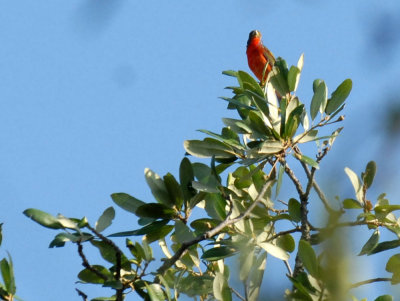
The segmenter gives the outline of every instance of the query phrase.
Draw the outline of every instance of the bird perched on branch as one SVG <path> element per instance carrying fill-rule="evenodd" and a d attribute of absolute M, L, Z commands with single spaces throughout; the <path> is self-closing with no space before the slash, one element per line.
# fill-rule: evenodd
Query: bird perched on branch
<path fill-rule="evenodd" d="M 265 85 L 268 75 L 271 71 L 275 63 L 275 58 L 268 48 L 264 46 L 261 40 L 262 36 L 258 30 L 254 30 L 250 32 L 247 44 L 247 48 L 246 52 L 248 60 L 248 64 L 250 68 L 255 75 L 260 81 L 261 85 Z"/>

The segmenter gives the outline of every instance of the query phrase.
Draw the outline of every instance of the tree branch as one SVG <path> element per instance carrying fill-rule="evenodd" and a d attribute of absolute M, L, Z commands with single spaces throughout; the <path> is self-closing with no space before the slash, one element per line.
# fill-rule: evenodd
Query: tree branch
<path fill-rule="evenodd" d="M 95 274 L 99 277 L 106 281 L 107 280 L 107 276 L 103 274 L 91 266 L 88 261 L 86 257 L 83 252 L 83 247 L 81 242 L 79 241 L 77 241 L 78 249 L 78 253 L 82 260 L 82 265 L 89 270 Z"/>
<path fill-rule="evenodd" d="M 90 230 L 104 242 L 112 247 L 115 251 L 116 261 L 115 270 L 116 272 L 114 277 L 116 281 L 120 281 L 121 279 L 121 273 L 122 255 L 123 253 L 119 247 L 111 240 L 104 236 L 88 224 L 85 226 Z M 120 288 L 122 289 L 116 289 L 116 301 L 122 301 L 123 299 L 123 294 L 124 288 Z"/>
<path fill-rule="evenodd" d="M 349 289 L 352 289 L 366 284 L 370 284 L 375 282 L 379 282 L 392 281 L 392 279 L 390 278 L 372 278 L 374 279 L 370 279 L 355 283 L 350 286 Z"/>
<path fill-rule="evenodd" d="M 164 264 L 157 270 L 157 274 L 164 274 L 183 254 L 188 248 L 202 241 L 210 238 L 216 235 L 226 227 L 233 224 L 238 222 L 243 219 L 247 217 L 258 204 L 262 199 L 272 182 L 271 180 L 267 180 L 257 197 L 254 201 L 247 209 L 247 210 L 235 218 L 231 219 L 230 220 L 229 215 L 226 219 L 214 228 L 206 232 L 192 240 L 185 242 L 183 242 L 181 246 L 172 257 L 164 261 Z"/>
<path fill-rule="evenodd" d="M 82 297 L 83 301 L 87 301 L 88 296 L 84 293 L 78 289 L 77 288 L 75 289 L 78 293 L 78 295 Z"/>

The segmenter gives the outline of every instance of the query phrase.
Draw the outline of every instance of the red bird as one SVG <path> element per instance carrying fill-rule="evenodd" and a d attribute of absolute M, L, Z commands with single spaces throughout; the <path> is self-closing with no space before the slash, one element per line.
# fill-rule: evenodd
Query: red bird
<path fill-rule="evenodd" d="M 262 86 L 264 85 L 268 76 L 269 72 L 271 72 L 272 68 L 275 63 L 275 58 L 268 48 L 264 46 L 261 40 L 262 35 L 258 30 L 254 30 L 250 32 L 249 37 L 247 44 L 247 48 L 246 52 L 248 60 L 248 64 L 250 68 L 255 75 L 260 81 Z M 268 65 L 265 69 L 265 67 L 268 62 Z"/>

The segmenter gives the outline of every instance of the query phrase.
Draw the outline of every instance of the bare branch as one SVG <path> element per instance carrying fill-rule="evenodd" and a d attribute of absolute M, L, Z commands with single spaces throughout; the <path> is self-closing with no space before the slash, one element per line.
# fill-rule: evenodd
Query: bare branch
<path fill-rule="evenodd" d="M 107 276 L 103 274 L 91 266 L 88 261 L 86 257 L 83 252 L 83 247 L 81 242 L 79 241 L 77 241 L 78 249 L 78 253 L 82 260 L 82 265 L 89 270 L 104 280 L 107 280 Z"/>
<path fill-rule="evenodd" d="M 242 296 L 238 293 L 240 292 L 238 292 L 233 288 L 232 287 L 230 288 L 231 290 L 240 300 L 245 301 L 247 300 Z"/>

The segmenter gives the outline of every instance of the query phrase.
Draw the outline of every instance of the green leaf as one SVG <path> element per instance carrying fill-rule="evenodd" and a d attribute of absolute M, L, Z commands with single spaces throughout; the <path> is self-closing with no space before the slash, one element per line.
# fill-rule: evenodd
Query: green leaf
<path fill-rule="evenodd" d="M 116 252 L 115 248 L 111 245 L 103 241 L 95 240 L 91 240 L 90 243 L 97 248 L 98 248 L 103 259 L 113 264 L 116 264 Z M 129 261 L 124 254 L 121 254 L 121 266 L 124 270 L 128 270 L 127 271 L 131 269 L 131 265 Z"/>
<path fill-rule="evenodd" d="M 344 102 L 350 93 L 352 88 L 352 80 L 350 79 L 345 79 L 332 94 L 330 100 L 329 98 L 328 103 L 326 107 L 325 112 L 329 115 L 337 110 Z"/>
<path fill-rule="evenodd" d="M 278 177 L 276 187 L 275 197 L 276 199 L 279 194 L 281 187 L 283 179 L 283 173 L 284 175 L 285 168 L 281 163 L 280 165 L 278 175 Z"/>
<path fill-rule="evenodd" d="M 149 234 L 150 235 L 155 233 L 159 231 L 159 229 L 165 226 L 169 221 L 170 220 L 162 220 L 160 221 L 155 221 L 139 229 L 131 231 L 127 231 L 115 233 L 108 236 L 109 237 L 121 237 L 134 236 L 145 235 Z"/>
<path fill-rule="evenodd" d="M 149 294 L 150 298 L 151 301 L 163 301 L 165 300 L 165 296 L 163 291 L 160 285 L 155 283 L 148 285 L 146 282 L 145 285 Z"/>
<path fill-rule="evenodd" d="M 190 226 L 197 231 L 201 232 L 205 232 L 210 230 L 218 225 L 220 222 L 219 220 L 207 218 L 200 218 L 202 219 L 193 220 L 195 221 L 191 222 Z"/>
<path fill-rule="evenodd" d="M 386 265 L 386 271 L 393 273 L 392 280 L 392 284 L 395 284 L 400 283 L 400 254 L 396 254 L 392 256 L 391 256 L 388 261 Z"/>
<path fill-rule="evenodd" d="M 138 217 L 142 217 L 160 219 L 172 219 L 177 216 L 177 212 L 173 209 L 163 204 L 155 203 L 149 203 L 141 206 L 136 210 L 136 214 Z"/>
<path fill-rule="evenodd" d="M 165 205 L 174 205 L 170 199 L 169 196 L 168 192 L 163 181 L 158 174 L 148 168 L 145 168 L 145 175 L 146 181 L 151 190 L 152 193 L 154 197 L 157 201 L 158 202 Z"/>
<path fill-rule="evenodd" d="M 327 96 L 328 92 L 327 87 L 324 81 L 321 81 L 315 89 L 314 94 L 311 101 L 310 110 L 311 119 L 314 120 L 320 110 L 321 108 L 323 113 L 324 110 L 327 102 Z"/>
<path fill-rule="evenodd" d="M 227 70 L 225 71 L 224 71 L 221 73 L 228 76 L 237 77 L 237 72 L 232 70 Z"/>
<path fill-rule="evenodd" d="M 303 162 L 307 164 L 316 169 L 319 169 L 319 165 L 316 161 L 309 157 L 304 155 L 297 155 L 299 156 L 295 158 L 297 158 Z"/>
<path fill-rule="evenodd" d="M 90 234 L 86 233 L 80 235 L 78 234 L 73 234 L 62 232 L 64 233 L 61 233 L 57 234 L 51 243 L 50 242 L 49 248 L 58 247 L 63 247 L 67 241 L 75 242 L 80 241 L 86 241 L 93 238 L 94 237 Z"/>
<path fill-rule="evenodd" d="M 148 233 L 145 237 L 148 243 L 151 243 L 155 241 L 159 240 L 163 238 L 173 230 L 174 226 L 170 225 L 166 225 L 159 228 L 158 227 L 158 231 L 153 231 Z"/>
<path fill-rule="evenodd" d="M 318 264 L 316 255 L 314 250 L 308 242 L 304 240 L 300 240 L 298 248 L 298 255 L 304 266 L 307 270 L 314 278 L 318 278 Z"/>
<path fill-rule="evenodd" d="M 289 200 L 288 207 L 289 215 L 292 220 L 292 221 L 297 223 L 301 221 L 301 204 L 296 199 L 292 198 Z"/>
<path fill-rule="evenodd" d="M 373 301 L 393 301 L 393 297 L 390 295 L 383 295 L 378 297 Z"/>
<path fill-rule="evenodd" d="M 102 284 L 106 281 L 104 279 L 91 270 L 87 269 L 83 269 L 78 275 L 78 278 L 82 281 L 87 283 L 98 284 Z M 109 279 L 113 278 L 109 270 L 104 267 L 100 265 L 91 265 L 92 268 L 98 272 L 103 275 L 108 279 Z"/>
<path fill-rule="evenodd" d="M 380 235 L 380 233 L 378 229 L 376 229 L 369 239 L 364 245 L 362 248 L 361 252 L 357 255 L 360 256 L 366 254 L 370 254 L 378 244 Z"/>
<path fill-rule="evenodd" d="M 396 239 L 396 240 L 387 241 L 379 243 L 372 251 L 369 255 L 375 254 L 380 252 L 396 248 L 400 246 L 400 239 Z"/>
<path fill-rule="evenodd" d="M 361 209 L 363 208 L 362 204 L 358 201 L 354 199 L 353 199 L 348 198 L 343 201 L 343 207 L 346 209 Z"/>
<path fill-rule="evenodd" d="M 201 276 L 196 276 L 189 274 L 186 278 L 181 278 L 176 287 L 178 291 L 187 295 L 191 297 L 199 296 L 205 294 L 212 294 L 213 290 L 213 283 L 214 277 L 205 274 Z"/>
<path fill-rule="evenodd" d="M 164 183 L 168 192 L 170 200 L 176 207 L 179 211 L 183 203 L 183 197 L 184 199 L 183 193 L 181 187 L 172 174 L 169 173 L 163 177 Z"/>
<path fill-rule="evenodd" d="M 257 244 L 262 248 L 269 254 L 279 259 L 284 260 L 288 260 L 289 258 L 289 254 L 284 250 L 278 246 L 271 243 L 264 242 Z"/>
<path fill-rule="evenodd" d="M 362 175 L 362 179 L 364 183 L 365 186 L 366 184 L 366 188 L 370 188 L 370 186 L 371 186 L 376 173 L 376 168 L 377 170 L 376 163 L 373 161 L 371 161 L 367 164 L 365 172 Z"/>
<path fill-rule="evenodd" d="M 288 74 L 287 66 L 286 62 L 282 59 L 278 58 L 270 74 L 270 81 L 275 90 L 281 95 L 285 95 L 290 92 L 289 89 L 287 80 Z"/>
<path fill-rule="evenodd" d="M 230 301 L 232 300 L 232 296 L 231 291 L 228 285 L 227 279 L 225 278 L 224 274 L 217 272 L 214 279 L 213 284 L 213 293 L 215 298 L 220 301 Z"/>
<path fill-rule="evenodd" d="M 181 243 L 189 241 L 195 238 L 195 236 L 188 226 L 181 221 L 179 220 L 178 219 L 175 223 L 175 235 L 177 239 L 177 241 Z"/>
<path fill-rule="evenodd" d="M 363 197 L 362 186 L 361 182 L 359 178 L 355 173 L 355 172 L 350 169 L 351 168 L 346 167 L 345 170 L 345 171 L 349 178 L 352 184 L 356 194 L 357 199 L 360 203 L 363 201 Z"/>
<path fill-rule="evenodd" d="M 283 148 L 282 142 L 273 140 L 265 140 L 261 145 L 258 150 L 258 153 L 261 154 L 266 155 L 278 153 L 283 150 L 284 146 Z"/>
<path fill-rule="evenodd" d="M 242 120 L 235 119 L 229 118 L 222 118 L 223 123 L 228 127 L 235 132 L 239 134 L 248 134 L 252 132 L 251 128 Z"/>
<path fill-rule="evenodd" d="M 298 143 L 304 143 L 316 140 L 316 137 L 318 133 L 318 130 L 311 130 L 305 133 L 302 133 L 293 138 L 293 142 L 294 141 Z M 320 139 L 319 137 L 318 139 Z"/>
<path fill-rule="evenodd" d="M 266 265 L 267 252 L 262 252 L 255 261 L 253 265 L 252 269 L 249 274 L 249 284 L 247 287 L 248 290 L 247 294 L 248 298 L 248 301 L 256 301 L 258 298 L 263 278 Z"/>
<path fill-rule="evenodd" d="M 116 205 L 129 212 L 134 213 L 136 212 L 137 208 L 145 204 L 143 201 L 141 201 L 130 195 L 125 193 L 114 193 L 110 195 L 112 199 Z"/>
<path fill-rule="evenodd" d="M 238 71 L 237 75 L 238 75 L 239 82 L 241 82 L 241 86 L 243 89 L 247 89 L 263 97 L 264 97 L 264 93 L 257 81 L 250 75 L 247 73 L 243 71 Z"/>
<path fill-rule="evenodd" d="M 246 249 L 241 251 L 239 255 L 239 263 L 240 267 L 239 272 L 239 278 L 242 282 L 247 280 L 249 276 L 251 270 L 255 259 L 254 252 L 255 251 L 253 246 L 250 246 Z"/>
<path fill-rule="evenodd" d="M 237 251 L 237 250 L 231 247 L 225 246 L 221 246 L 223 247 L 218 247 L 205 251 L 202 256 L 201 259 L 209 261 L 214 261 L 218 260 L 235 255 Z"/>
<path fill-rule="evenodd" d="M 192 183 L 192 187 L 196 190 L 205 192 L 210 193 L 217 193 L 221 192 L 217 189 L 217 187 L 213 185 L 206 184 L 200 183 L 202 182 L 193 181 Z"/>
<path fill-rule="evenodd" d="M 96 223 L 95 227 L 96 231 L 101 232 L 111 225 L 113 218 L 114 220 L 115 215 L 115 211 L 113 207 L 110 207 L 105 210 Z"/>
<path fill-rule="evenodd" d="M 228 145 L 218 140 L 211 138 L 206 138 L 203 140 L 186 140 L 184 143 L 184 147 L 187 152 L 192 155 L 201 158 L 207 158 L 215 156 L 217 158 L 224 158 L 229 159 L 235 157 L 235 153 L 233 149 Z"/>
<path fill-rule="evenodd" d="M 301 71 L 298 67 L 294 66 L 291 66 L 291 67 L 288 74 L 288 86 L 290 91 L 296 91 L 300 78 Z"/>
<path fill-rule="evenodd" d="M 297 130 L 300 123 L 301 115 L 303 114 L 304 110 L 304 105 L 302 104 L 298 106 L 288 115 L 287 122 L 285 126 L 285 133 L 284 137 L 289 138 L 293 137 Z"/>
<path fill-rule="evenodd" d="M 249 112 L 247 121 L 249 126 L 252 130 L 253 135 L 255 135 L 255 137 L 265 138 L 266 137 L 273 137 L 273 134 L 271 129 L 266 126 L 265 122 L 256 112 L 252 111 L 250 112 Z"/>
<path fill-rule="evenodd" d="M 10 255 L 9 256 L 9 260 L 8 262 L 6 258 L 3 258 L 0 262 L 0 268 L 5 288 L 8 293 L 9 294 L 14 295 L 16 291 L 15 281 L 14 276 L 13 267 Z"/>
<path fill-rule="evenodd" d="M 286 251 L 290 253 L 294 251 L 295 247 L 295 242 L 293 237 L 289 234 L 284 234 L 286 235 L 279 236 L 276 241 L 277 246 Z"/>
<path fill-rule="evenodd" d="M 53 229 L 62 229 L 63 227 L 59 220 L 55 217 L 43 211 L 37 209 L 29 208 L 31 209 L 27 209 L 22 213 L 28 217 L 32 219 L 32 220 L 45 227 Z"/>
<path fill-rule="evenodd" d="M 194 174 L 192 165 L 189 159 L 185 157 L 184 157 L 181 162 L 179 170 L 179 175 L 180 183 L 183 193 L 186 202 L 187 202 L 195 195 L 195 191 L 193 190 L 191 186 L 194 179 Z"/>
<path fill-rule="evenodd" d="M 391 205 L 387 204 L 389 205 L 379 205 L 374 208 L 374 209 L 376 213 L 382 213 L 387 215 L 388 214 L 393 211 L 400 210 L 400 205 Z"/>

